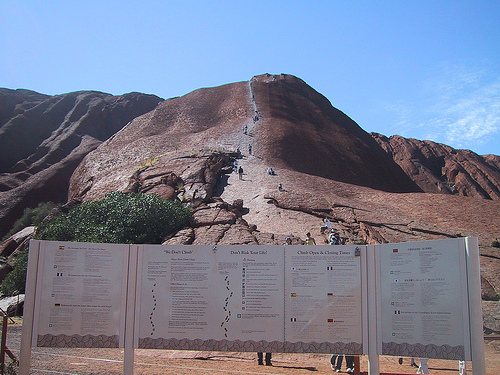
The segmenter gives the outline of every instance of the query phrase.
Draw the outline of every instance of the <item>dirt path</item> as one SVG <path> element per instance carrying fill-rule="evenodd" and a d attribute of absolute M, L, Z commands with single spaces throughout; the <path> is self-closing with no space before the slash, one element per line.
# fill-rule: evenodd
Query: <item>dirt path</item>
<path fill-rule="evenodd" d="M 334 374 L 330 367 L 328 354 L 291 354 L 275 353 L 272 358 L 273 366 L 257 366 L 256 353 L 211 352 L 189 351 L 156 350 L 135 350 L 134 375 L 170 374 L 175 375 L 190 374 L 195 375 L 218 374 L 225 375 L 232 374 L 296 375 L 329 374 Z M 32 348 L 31 374 L 88 375 L 121 375 L 123 368 L 123 349 L 86 349 Z M 403 365 L 399 365 L 396 357 L 380 356 L 380 371 L 395 374 L 414 374 L 417 370 L 410 366 L 409 360 L 405 359 Z M 486 342 L 486 361 L 487 375 L 500 375 L 500 342 Z M 429 362 L 430 373 L 446 375 L 458 374 L 458 361 L 431 360 Z M 17 318 L 17 323 L 8 327 L 7 345 L 18 357 L 20 346 L 22 321 Z M 362 356 L 360 362 L 361 371 L 365 373 L 368 369 L 367 356 Z M 473 375 L 471 364 L 468 361 L 468 374 Z"/>
<path fill-rule="evenodd" d="M 285 237 L 290 234 L 303 238 L 308 231 L 313 232 L 321 226 L 321 220 L 314 217 L 311 221 L 311 216 L 303 213 L 288 211 L 276 208 L 273 204 L 268 203 L 264 196 L 268 191 L 276 191 L 281 182 L 286 189 L 286 177 L 287 171 L 277 169 L 274 165 L 267 165 L 258 154 L 257 134 L 261 116 L 257 102 L 253 94 L 251 80 L 248 84 L 248 100 L 254 117 L 246 119 L 238 130 L 231 134 L 231 142 L 239 148 L 243 157 L 237 161 L 244 171 L 241 181 L 237 173 L 233 173 L 228 176 L 227 184 L 224 188 L 221 197 L 224 201 L 231 203 L 236 199 L 243 199 L 244 207 L 248 209 L 248 213 L 244 215 L 244 219 L 250 224 L 261 223 L 257 229 L 261 231 L 281 234 Z M 274 168 L 277 174 L 273 176 L 266 173 L 268 167 Z M 318 222 L 317 227 L 311 228 L 311 222 Z M 252 145 L 252 152 L 248 149 Z M 246 135 L 244 130 L 246 125 Z"/>
<path fill-rule="evenodd" d="M 285 236 L 292 235 L 305 239 L 305 235 L 309 230 L 313 233 L 318 232 L 321 225 L 321 219 L 301 212 L 280 209 L 268 201 L 264 197 L 267 192 L 278 190 L 278 186 L 281 182 L 284 188 L 287 188 L 286 177 L 287 171 L 278 169 L 277 170 L 274 166 L 268 165 L 256 155 L 250 155 L 245 151 L 243 158 L 238 160 L 244 171 L 241 181 L 237 173 L 232 173 L 228 178 L 227 183 L 220 197 L 225 201 L 231 203 L 236 199 L 243 199 L 244 206 L 249 212 L 242 217 L 250 224 L 260 223 L 258 230 L 262 232 L 269 232 Z M 267 167 L 275 168 L 276 174 L 275 176 L 267 174 Z M 310 225 L 317 222 L 315 226 Z"/>

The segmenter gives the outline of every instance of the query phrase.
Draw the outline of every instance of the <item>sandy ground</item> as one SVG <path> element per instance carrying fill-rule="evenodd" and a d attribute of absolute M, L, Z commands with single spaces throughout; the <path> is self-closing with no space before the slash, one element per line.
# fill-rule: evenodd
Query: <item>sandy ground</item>
<path fill-rule="evenodd" d="M 203 375 L 208 374 L 221 375 L 240 374 L 260 374 L 271 375 L 286 374 L 292 375 L 334 374 L 330 367 L 329 354 L 287 354 L 275 353 L 272 360 L 273 366 L 258 366 L 255 353 L 207 352 L 160 350 L 135 350 L 134 374 L 139 375 L 168 374 L 176 375 L 187 374 Z M 123 370 L 123 349 L 70 349 L 48 348 L 32 348 L 31 374 L 92 375 L 98 374 L 107 375 L 120 375 Z M 407 357 L 400 366 L 396 357 L 380 356 L 380 371 L 385 373 L 400 374 L 416 374 L 416 368 L 410 366 L 410 361 Z M 486 359 L 487 375 L 500 375 L 500 341 L 486 341 Z M 458 361 L 451 361 L 430 359 L 429 364 L 430 374 L 458 374 Z M 17 356 L 19 355 L 21 332 L 21 321 L 17 319 L 16 324 L 9 323 L 7 342 L 7 347 Z M 360 371 L 366 373 L 368 369 L 367 356 L 361 356 L 360 361 Z M 472 364 L 467 362 L 468 374 L 475 374 L 472 370 Z M 341 371 L 346 371 L 344 366 Z"/>

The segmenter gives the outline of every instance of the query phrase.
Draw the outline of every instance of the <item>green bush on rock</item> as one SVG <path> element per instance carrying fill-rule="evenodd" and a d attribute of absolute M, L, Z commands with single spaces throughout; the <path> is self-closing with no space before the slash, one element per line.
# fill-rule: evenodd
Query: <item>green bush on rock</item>
<path fill-rule="evenodd" d="M 14 263 L 14 268 L 5 278 L 2 282 L 0 287 L 0 291 L 2 295 L 7 296 L 11 295 L 15 292 L 20 293 L 25 293 L 26 271 L 27 267 L 28 255 L 28 251 L 20 252 Z"/>
<path fill-rule="evenodd" d="M 138 193 L 130 193 L 112 192 L 107 194 L 103 200 L 92 202 L 87 202 L 73 209 L 66 214 L 55 217 L 40 224 L 37 229 L 35 235 L 35 239 L 48 240 L 82 242 L 153 244 L 159 244 L 168 235 L 184 227 L 192 219 L 192 213 L 179 202 L 165 200 L 154 194 L 147 195 Z"/>
<path fill-rule="evenodd" d="M 3 237 L 2 241 L 7 239 L 12 235 L 31 225 L 38 225 L 50 212 L 54 208 L 58 206 L 57 204 L 50 202 L 44 202 L 39 204 L 36 208 L 26 208 L 23 213 L 23 216 L 15 222 L 13 228 Z"/>

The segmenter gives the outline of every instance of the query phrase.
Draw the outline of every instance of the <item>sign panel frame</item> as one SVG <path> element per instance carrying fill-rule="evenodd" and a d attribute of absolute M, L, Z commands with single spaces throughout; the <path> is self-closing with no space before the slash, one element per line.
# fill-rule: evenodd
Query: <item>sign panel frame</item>
<path fill-rule="evenodd" d="M 378 350 L 379 354 L 386 355 L 463 360 L 471 360 L 471 349 L 469 337 L 469 319 L 467 283 L 467 263 L 464 238 L 444 240 L 384 244 L 375 246 L 377 269 L 377 289 L 379 293 L 377 304 L 379 320 L 377 330 L 380 334 Z"/>
<path fill-rule="evenodd" d="M 33 346 L 62 347 L 116 347 L 124 347 L 125 315 L 127 296 L 128 265 L 130 250 L 130 245 L 85 243 L 54 241 L 40 241 L 39 246 L 39 255 L 34 313 Z"/>
<path fill-rule="evenodd" d="M 124 347 L 124 375 L 133 375 L 134 349 L 141 348 L 232 351 L 300 352 L 343 354 L 368 354 L 370 374 L 379 374 L 378 355 L 408 356 L 472 361 L 479 375 L 485 375 L 482 323 L 479 248 L 477 237 L 456 239 L 359 246 L 278 246 L 238 245 L 216 246 L 94 244 L 31 240 L 20 358 L 20 375 L 29 374 L 31 346 L 76 347 Z M 89 317 L 96 311 L 100 312 L 97 324 L 91 324 Z"/>

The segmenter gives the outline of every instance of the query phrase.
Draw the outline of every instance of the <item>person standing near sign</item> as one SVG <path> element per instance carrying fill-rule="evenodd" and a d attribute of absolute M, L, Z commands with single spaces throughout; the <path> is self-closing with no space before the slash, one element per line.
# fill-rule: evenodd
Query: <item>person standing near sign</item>
<path fill-rule="evenodd" d="M 265 355 L 265 365 L 268 366 L 272 366 L 271 359 L 271 354 L 270 352 L 266 352 Z M 263 352 L 258 352 L 258 365 L 264 365 L 263 357 Z"/>
<path fill-rule="evenodd" d="M 346 355 L 346 373 L 350 374 L 354 374 L 354 356 L 352 355 Z"/>
<path fill-rule="evenodd" d="M 341 353 L 340 355 L 332 354 L 330 361 L 332 370 L 337 372 L 341 372 L 341 367 L 343 359 L 343 355 Z M 346 373 L 350 374 L 354 374 L 354 356 L 352 355 L 346 355 Z"/>
<path fill-rule="evenodd" d="M 459 375 L 467 375 L 466 366 L 466 362 L 461 360 L 459 360 Z"/>
<path fill-rule="evenodd" d="M 331 367 L 333 371 L 340 372 L 343 359 L 343 355 L 342 354 L 340 355 L 332 354 L 331 358 L 330 359 Z"/>
<path fill-rule="evenodd" d="M 309 231 L 306 235 L 305 245 L 316 245 L 315 239 L 312 236 L 310 232 Z"/>

